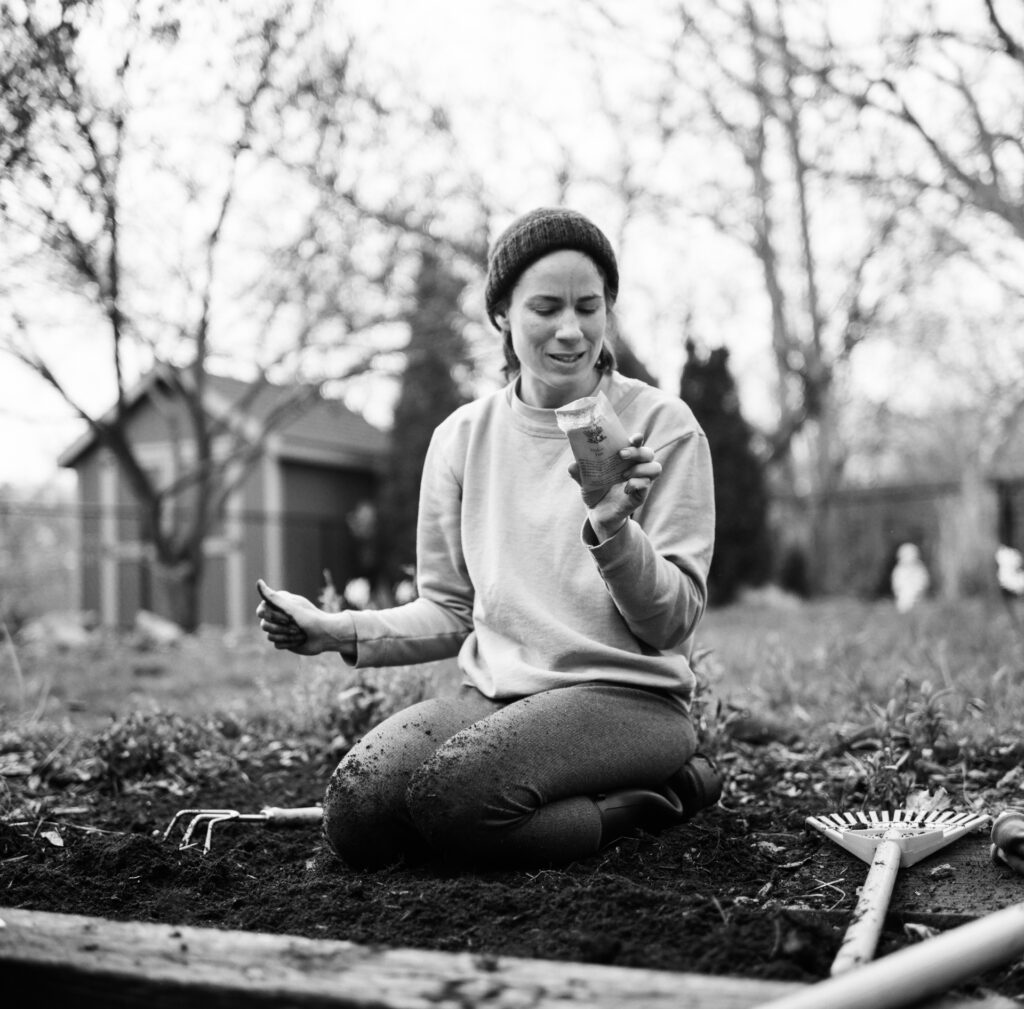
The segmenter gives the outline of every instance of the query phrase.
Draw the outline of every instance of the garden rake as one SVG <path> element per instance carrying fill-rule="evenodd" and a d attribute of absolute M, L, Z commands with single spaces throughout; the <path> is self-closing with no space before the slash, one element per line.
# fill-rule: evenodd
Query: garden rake
<path fill-rule="evenodd" d="M 189 820 L 179 845 L 181 851 L 196 845 L 199 841 L 193 841 L 193 835 L 205 828 L 205 836 L 202 852 L 205 856 L 210 851 L 214 826 L 231 822 L 256 822 L 281 825 L 296 825 L 318 823 L 322 820 L 323 810 L 321 806 L 305 807 L 264 807 L 257 813 L 246 814 L 233 809 L 183 809 L 175 814 L 163 836 L 164 840 L 168 839 L 176 825 Z"/>
<path fill-rule="evenodd" d="M 831 967 L 831 975 L 836 976 L 871 960 L 878 942 L 898 870 L 914 864 L 966 834 L 991 823 L 991 816 L 929 808 L 919 798 L 914 807 L 887 812 L 839 813 L 807 817 L 807 823 L 871 866 L 839 951 Z"/>

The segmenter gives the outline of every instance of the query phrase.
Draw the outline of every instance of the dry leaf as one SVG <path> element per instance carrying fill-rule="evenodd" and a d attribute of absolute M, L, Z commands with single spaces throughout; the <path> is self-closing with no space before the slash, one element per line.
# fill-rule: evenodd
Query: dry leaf
<path fill-rule="evenodd" d="M 943 787 L 939 786 L 932 794 L 923 788 L 909 793 L 904 805 L 907 810 L 922 813 L 929 813 L 940 812 L 950 807 L 949 794 Z"/>

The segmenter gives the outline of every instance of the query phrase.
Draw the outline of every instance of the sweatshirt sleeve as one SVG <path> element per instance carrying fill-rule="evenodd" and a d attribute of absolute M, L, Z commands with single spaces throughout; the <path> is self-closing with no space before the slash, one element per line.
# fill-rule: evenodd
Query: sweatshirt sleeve
<path fill-rule="evenodd" d="M 418 598 L 407 604 L 389 609 L 352 612 L 357 639 L 355 665 L 361 667 L 422 663 L 455 656 L 472 628 L 473 590 L 462 549 L 461 514 L 462 488 L 448 458 L 445 430 L 442 426 L 433 436 L 424 462 L 417 527 L 417 580 Z"/>
<path fill-rule="evenodd" d="M 646 502 L 616 534 L 600 544 L 587 523 L 583 536 L 615 605 L 634 635 L 648 646 L 660 650 L 676 648 L 692 635 L 705 609 L 707 598 L 707 576 L 713 550 L 715 522 L 714 489 L 710 454 L 705 436 L 699 430 L 686 433 L 655 452 L 663 468 Z"/>

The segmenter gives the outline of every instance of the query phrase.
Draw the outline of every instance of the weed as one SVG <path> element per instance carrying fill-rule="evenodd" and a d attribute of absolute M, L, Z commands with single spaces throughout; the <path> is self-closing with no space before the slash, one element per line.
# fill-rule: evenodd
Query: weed
<path fill-rule="evenodd" d="M 883 807 L 901 803 L 908 789 L 939 781 L 968 787 L 981 769 L 1004 774 L 1020 751 L 1016 744 L 1024 703 L 1024 659 L 1020 642 L 996 602 L 931 603 L 909 622 L 887 605 L 828 600 L 777 611 L 746 605 L 710 611 L 705 617 L 693 657 L 697 686 L 691 710 L 702 748 L 728 757 L 738 775 L 743 763 L 770 757 L 780 777 L 801 760 L 830 799 L 840 791 L 845 800 Z M 333 657 L 311 660 L 268 649 L 256 634 L 206 631 L 165 656 L 167 668 L 160 677 L 139 677 L 131 644 L 108 634 L 83 651 L 25 650 L 20 662 L 32 719 L 7 717 L 18 708 L 18 685 L 9 673 L 0 678 L 0 728 L 28 740 L 33 772 L 48 780 L 95 773 L 113 790 L 139 780 L 193 781 L 206 769 L 237 774 L 237 763 L 253 753 L 267 753 L 273 741 L 289 741 L 283 752 L 341 755 L 378 721 L 452 683 L 445 670 L 421 666 L 355 670 Z M 758 742 L 731 734 L 739 711 L 759 715 L 787 732 Z M 784 784 L 811 798 L 812 785 L 786 778 Z"/>
<path fill-rule="evenodd" d="M 199 780 L 213 772 L 231 770 L 236 762 L 231 739 L 212 725 L 191 720 L 166 712 L 134 712 L 117 721 L 95 741 L 95 752 L 102 766 L 102 778 L 113 791 L 120 791 L 129 780 L 167 778 L 182 780 Z"/>
<path fill-rule="evenodd" d="M 0 639 L 10 662 L 17 686 L 18 707 L 19 712 L 24 711 L 26 696 L 25 679 L 18 653 L 11 633 L 5 618 L 0 613 Z"/>
<path fill-rule="evenodd" d="M 379 670 L 345 668 L 336 659 L 310 663 L 309 669 L 296 678 L 283 699 L 278 693 L 276 706 L 267 705 L 267 716 L 260 721 L 270 731 L 330 740 L 333 754 L 343 753 L 373 726 L 391 714 L 425 698 L 429 689 L 428 680 L 421 667 L 413 666 Z M 281 688 L 267 684 L 265 690 Z"/>
<path fill-rule="evenodd" d="M 715 684 L 724 674 L 711 649 L 695 650 L 690 662 L 695 676 L 695 687 L 690 708 L 690 717 L 696 732 L 700 749 L 712 755 L 720 749 L 728 720 L 728 714 L 720 698 L 715 696 Z"/>

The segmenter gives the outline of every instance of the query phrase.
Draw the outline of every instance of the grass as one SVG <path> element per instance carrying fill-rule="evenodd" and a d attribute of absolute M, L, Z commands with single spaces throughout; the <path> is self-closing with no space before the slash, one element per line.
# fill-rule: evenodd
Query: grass
<path fill-rule="evenodd" d="M 699 647 L 708 651 L 705 667 L 713 690 L 730 703 L 771 712 L 811 728 L 861 722 L 883 708 L 928 701 L 957 732 L 975 738 L 1018 731 L 1024 711 L 1024 638 L 1000 604 L 982 600 L 927 604 L 909 614 L 898 614 L 890 604 L 828 599 L 787 611 L 733 607 L 707 615 L 699 636 Z"/>
<path fill-rule="evenodd" d="M 695 659 L 702 687 L 697 708 L 705 733 L 715 745 L 726 746 L 731 728 L 750 713 L 780 727 L 806 750 L 842 752 L 877 793 L 889 795 L 932 769 L 962 765 L 967 757 L 1015 743 L 1024 714 L 1024 637 L 999 602 L 972 600 L 951 604 L 932 602 L 905 616 L 888 604 L 828 599 L 784 608 L 743 604 L 709 612 L 698 635 Z M 84 647 L 63 651 L 41 644 L 0 649 L 0 730 L 6 738 L 43 733 L 53 745 L 68 750 L 68 740 L 91 736 L 107 740 L 106 761 L 144 762 L 152 756 L 142 737 L 168 730 L 145 727 L 147 715 L 175 716 L 178 735 L 189 752 L 201 746 L 182 726 L 187 721 L 210 723 L 229 739 L 253 732 L 263 738 L 312 737 L 341 752 L 365 729 L 389 713 L 458 681 L 452 663 L 367 671 L 350 670 L 336 657 L 301 658 L 266 647 L 257 631 L 232 635 L 210 629 L 173 647 L 146 650 L 123 637 L 99 634 Z"/>
<path fill-rule="evenodd" d="M 64 649 L 38 644 L 10 647 L 0 655 L 0 727 L 7 729 L 33 724 L 58 724 L 85 731 L 100 729 L 131 712 L 165 711 L 196 719 L 215 715 L 242 723 L 276 722 L 289 729 L 312 729 L 341 695 L 354 696 L 354 692 L 386 693 L 397 702 L 417 700 L 438 676 L 438 665 L 375 671 L 357 671 L 347 668 L 338 657 L 303 658 L 267 647 L 258 631 L 236 634 L 208 628 L 174 646 L 143 648 L 128 636 L 97 632 L 84 647 Z M 19 672 L 16 676 L 11 662 L 17 656 Z"/>

